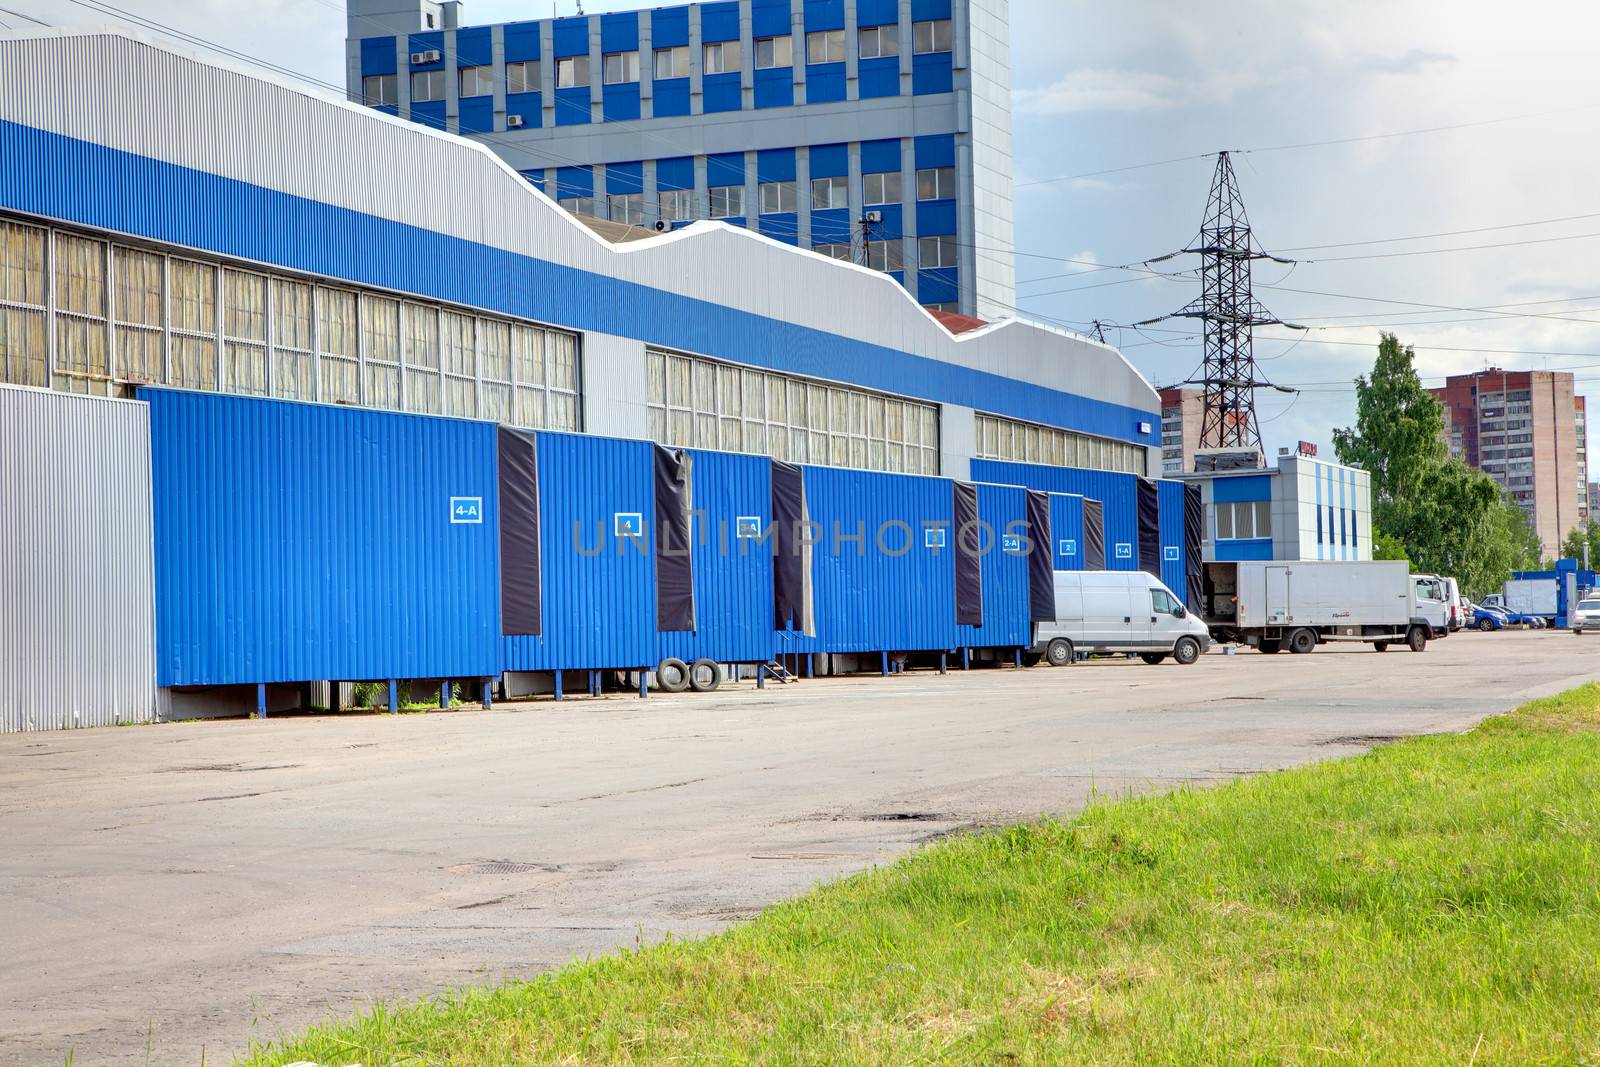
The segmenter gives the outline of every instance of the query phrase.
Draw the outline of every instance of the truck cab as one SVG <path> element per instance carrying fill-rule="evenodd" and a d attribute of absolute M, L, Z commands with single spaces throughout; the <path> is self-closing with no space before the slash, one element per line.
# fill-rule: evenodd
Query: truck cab
<path fill-rule="evenodd" d="M 1412 579 L 1414 591 L 1414 615 L 1426 621 L 1431 631 L 1430 636 L 1437 638 L 1447 636 L 1452 629 L 1453 598 L 1452 593 L 1453 580 L 1430 574 L 1413 574 Z"/>

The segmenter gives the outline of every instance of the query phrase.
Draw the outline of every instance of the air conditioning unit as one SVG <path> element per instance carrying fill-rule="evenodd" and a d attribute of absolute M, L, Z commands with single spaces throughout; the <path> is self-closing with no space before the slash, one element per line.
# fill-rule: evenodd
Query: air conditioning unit
<path fill-rule="evenodd" d="M 524 127 L 524 118 L 519 114 L 509 114 L 506 119 L 506 125 L 508 129 L 515 129 Z"/>
<path fill-rule="evenodd" d="M 419 65 L 440 62 L 442 58 L 442 53 L 438 50 L 427 50 L 411 53 L 410 58 L 411 65 Z"/>
<path fill-rule="evenodd" d="M 864 222 L 871 224 L 881 224 L 883 221 L 883 214 L 881 210 L 869 210 L 864 213 Z"/>

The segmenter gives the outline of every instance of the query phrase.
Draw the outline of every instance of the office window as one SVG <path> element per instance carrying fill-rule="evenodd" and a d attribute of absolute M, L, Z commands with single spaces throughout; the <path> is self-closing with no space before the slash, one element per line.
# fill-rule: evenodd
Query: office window
<path fill-rule="evenodd" d="M 611 194 L 608 199 L 608 212 L 610 220 L 634 226 L 642 226 L 644 222 L 644 197 L 642 193 Z"/>
<path fill-rule="evenodd" d="M 955 171 L 953 167 L 922 169 L 917 170 L 917 197 L 919 201 L 943 199 L 951 199 L 956 196 Z"/>
<path fill-rule="evenodd" d="M 693 190 L 664 190 L 659 193 L 659 217 L 665 222 L 693 220 L 696 216 Z"/>
<path fill-rule="evenodd" d="M 924 474 L 938 474 L 938 409 L 933 405 L 889 395 L 836 386 L 806 378 L 726 364 L 707 359 L 651 350 L 647 352 L 647 428 L 650 439 L 668 446 L 699 447 L 760 454 L 795 462 L 827 463 Z"/>
<path fill-rule="evenodd" d="M 687 46 L 677 46 L 669 48 L 656 49 L 654 53 L 654 80 L 664 80 L 689 77 L 689 50 Z"/>
<path fill-rule="evenodd" d="M 923 269 L 956 267 L 958 253 L 957 242 L 955 236 L 934 236 L 919 238 L 919 267 Z"/>
<path fill-rule="evenodd" d="M 874 205 L 899 204 L 902 199 L 902 176 L 899 172 L 870 173 L 863 176 L 864 194 L 864 204 L 870 206 Z"/>
<path fill-rule="evenodd" d="M 411 76 L 411 102 L 419 102 L 443 101 L 446 97 L 445 71 L 441 70 L 414 72 Z"/>
<path fill-rule="evenodd" d="M 540 91 L 540 65 L 538 61 L 529 61 L 507 62 L 505 66 L 506 76 L 506 92 L 509 94 Z"/>
<path fill-rule="evenodd" d="M 859 31 L 859 58 L 864 59 L 880 58 L 898 56 L 900 51 L 899 47 L 898 26 L 893 24 L 864 28 Z"/>
<path fill-rule="evenodd" d="M 494 89 L 494 68 L 490 65 L 480 65 L 459 68 L 459 97 L 492 96 Z"/>
<path fill-rule="evenodd" d="M 792 37 L 788 35 L 757 39 L 754 43 L 755 47 L 755 69 L 769 69 L 791 67 L 793 63 L 792 52 Z"/>
<path fill-rule="evenodd" d="M 953 33 L 951 20 L 940 20 L 917 22 L 913 24 L 914 50 L 916 54 L 947 52 L 952 50 Z"/>
<path fill-rule="evenodd" d="M 995 415 L 977 414 L 977 455 L 982 458 L 1144 474 L 1146 458 L 1143 446 L 1020 421 Z M 927 305 L 932 309 L 956 311 L 955 305 Z"/>
<path fill-rule="evenodd" d="M 556 88 L 584 87 L 590 85 L 589 59 L 588 55 L 557 58 L 556 77 Z"/>
<path fill-rule="evenodd" d="M 741 68 L 741 46 L 739 41 L 705 43 L 703 53 L 703 74 L 709 75 L 727 73 L 737 73 Z"/>
<path fill-rule="evenodd" d="M 889 272 L 899 272 L 904 269 L 903 254 L 903 242 L 898 239 L 866 241 L 866 265 L 875 270 Z"/>
<path fill-rule="evenodd" d="M 595 198 L 591 196 L 580 196 L 578 197 L 566 197 L 558 199 L 559 206 L 576 215 L 595 216 L 596 212 Z"/>
<path fill-rule="evenodd" d="M 817 253 L 838 260 L 853 261 L 853 246 L 849 243 L 821 243 L 812 245 L 812 250 Z"/>
<path fill-rule="evenodd" d="M 839 29 L 813 32 L 806 34 L 807 60 L 808 64 L 818 64 L 844 62 L 846 58 L 844 30 Z"/>
<path fill-rule="evenodd" d="M 369 106 L 392 106 L 398 103 L 396 74 L 385 74 L 383 75 L 368 76 L 363 79 L 363 101 Z"/>
<path fill-rule="evenodd" d="M 848 207 L 848 179 L 841 176 L 813 179 L 811 183 L 812 193 L 812 210 L 822 210 Z"/>
<path fill-rule="evenodd" d="M 1217 540 L 1264 538 L 1272 536 L 1270 502 L 1264 501 L 1224 502 L 1215 504 L 1215 535 Z M 1331 545 L 1332 508 L 1330 508 L 1328 537 Z M 1319 514 L 1319 540 L 1321 535 Z"/>
<path fill-rule="evenodd" d="M 640 81 L 639 53 L 635 51 L 624 51 L 603 55 L 603 74 L 605 84 L 633 83 Z"/>
<path fill-rule="evenodd" d="M 708 191 L 709 197 L 710 217 L 714 219 L 744 216 L 743 185 L 711 186 Z"/>
<path fill-rule="evenodd" d="M 760 184 L 761 208 L 762 212 L 767 214 L 796 212 L 797 208 L 796 185 L 793 181 L 764 182 Z"/>

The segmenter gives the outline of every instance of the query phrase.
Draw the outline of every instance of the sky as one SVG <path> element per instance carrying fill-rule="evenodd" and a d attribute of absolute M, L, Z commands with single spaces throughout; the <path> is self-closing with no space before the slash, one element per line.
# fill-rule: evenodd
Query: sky
<path fill-rule="evenodd" d="M 1257 244 L 1297 263 L 1256 262 L 1255 296 L 1277 316 L 1315 329 L 1261 328 L 1255 342 L 1261 375 L 1299 393 L 1263 393 L 1257 405 L 1268 455 L 1303 438 L 1331 453 L 1332 429 L 1354 422 L 1354 377 L 1371 366 L 1380 328 L 1415 346 L 1425 383 L 1488 366 L 1575 370 L 1579 392 L 1600 392 L 1600 138 L 1600 85 L 1592 82 L 1600 9 L 1593 1 L 1349 0 L 1336 4 L 1223 0 L 1184 5 L 1161 0 L 1011 0 L 1019 297 L 1021 313 L 1084 331 L 1094 319 L 1155 386 L 1197 375 L 1203 351 L 1192 319 L 1130 327 L 1181 307 L 1199 293 L 1193 256 L 1140 265 L 1186 246 L 1199 229 L 1218 150 L 1230 150 Z M 95 0 L 342 87 L 345 22 L 341 0 Z M 117 19 L 76 0 L 0 0 L 0 23 L 104 24 Z M 574 13 L 576 0 L 466 0 L 463 21 L 475 24 Z M 634 0 L 586 0 L 589 13 L 649 6 Z"/>

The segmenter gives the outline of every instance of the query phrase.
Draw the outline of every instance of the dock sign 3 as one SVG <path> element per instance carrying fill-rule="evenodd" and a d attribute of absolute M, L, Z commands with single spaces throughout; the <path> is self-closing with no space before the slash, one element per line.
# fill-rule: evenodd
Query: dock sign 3
<path fill-rule="evenodd" d="M 450 523 L 455 524 L 481 524 L 483 520 L 483 505 L 481 497 L 473 496 L 452 496 L 450 500 Z"/>

